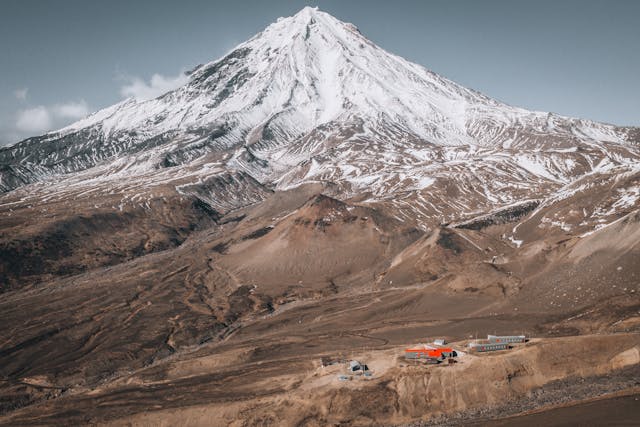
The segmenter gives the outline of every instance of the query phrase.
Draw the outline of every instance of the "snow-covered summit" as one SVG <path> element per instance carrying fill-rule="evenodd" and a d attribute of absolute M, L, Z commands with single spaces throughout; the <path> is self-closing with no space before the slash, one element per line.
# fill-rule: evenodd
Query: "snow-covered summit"
<path fill-rule="evenodd" d="M 304 123 L 307 129 L 332 121 L 354 116 L 387 120 L 399 123 L 408 130 L 423 136 L 431 135 L 437 122 L 450 143 L 468 141 L 464 131 L 464 115 L 469 104 L 490 101 L 478 95 L 383 50 L 364 38 L 353 25 L 344 23 L 317 9 L 306 7 L 294 16 L 280 19 L 221 59 L 202 66 L 195 70 L 185 86 L 156 99 L 144 102 L 127 101 L 102 111 L 65 129 L 70 130 L 100 124 L 106 133 L 143 129 L 149 134 L 208 125 L 223 116 L 242 112 L 244 124 L 255 126 L 277 115 L 283 115 Z"/>
<path fill-rule="evenodd" d="M 285 189 L 309 182 L 332 183 L 342 197 L 357 197 L 374 202 L 389 200 L 405 211 L 404 216 L 439 216 L 443 211 L 469 212 L 512 204 L 522 198 L 536 198 L 595 171 L 638 165 L 637 146 L 629 143 L 637 133 L 614 126 L 513 107 L 466 88 L 380 48 L 361 34 L 353 24 L 345 23 L 318 9 L 307 7 L 292 17 L 282 18 L 219 59 L 192 69 L 185 85 L 146 102 L 129 99 L 102 110 L 59 131 L 26 140 L 0 152 L 0 189 L 6 191 L 49 177 L 93 168 L 104 179 L 174 182 L 179 191 L 218 176 L 242 177 L 241 189 L 248 182 L 271 189 Z M 225 203 L 209 195 L 210 204 Z M 215 197 L 234 197 L 221 191 Z"/>
<path fill-rule="evenodd" d="M 159 98 L 143 102 L 127 101 L 101 111 L 66 128 L 66 132 L 100 124 L 106 135 L 134 130 L 150 136 L 173 130 L 184 130 L 211 125 L 230 117 L 246 128 L 258 126 L 268 120 L 275 119 L 283 124 L 288 120 L 295 131 L 306 131 L 328 122 L 356 117 L 395 125 L 405 131 L 438 144 L 451 145 L 492 143 L 496 140 L 476 134 L 473 126 L 480 122 L 501 126 L 519 125 L 534 126 L 542 130 L 551 130 L 560 117 L 510 107 L 458 85 L 424 68 L 385 51 L 364 37 L 354 25 L 345 23 L 315 8 L 306 7 L 294 16 L 280 19 L 221 59 L 205 64 L 194 71 L 186 85 Z M 598 138 L 618 139 L 610 127 L 583 122 L 576 124 L 576 133 L 589 137 L 595 130 Z"/>

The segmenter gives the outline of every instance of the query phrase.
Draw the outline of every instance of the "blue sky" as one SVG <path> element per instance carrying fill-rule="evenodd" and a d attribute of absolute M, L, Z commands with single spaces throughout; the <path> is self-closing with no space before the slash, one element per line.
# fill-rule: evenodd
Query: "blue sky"
<path fill-rule="evenodd" d="M 316 6 L 342 20 L 355 23 L 364 35 L 382 47 L 462 84 L 513 105 L 623 125 L 640 125 L 640 1 L 516 1 L 512 0 L 384 1 L 210 1 L 199 0 L 167 1 L 3 0 L 0 4 L 0 145 L 63 126 L 90 112 L 103 108 L 131 95 L 148 97 L 182 82 L 180 72 L 219 57 L 281 16 L 290 16 L 307 5 Z"/>

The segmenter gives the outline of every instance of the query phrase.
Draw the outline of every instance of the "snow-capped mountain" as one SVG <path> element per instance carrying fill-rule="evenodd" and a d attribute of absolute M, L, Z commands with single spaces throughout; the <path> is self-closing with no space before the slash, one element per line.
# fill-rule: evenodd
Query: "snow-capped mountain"
<path fill-rule="evenodd" d="M 288 189 L 309 182 L 330 183 L 336 195 L 367 203 L 392 204 L 399 218 L 420 221 L 447 221 L 529 200 L 549 198 L 582 178 L 603 172 L 638 172 L 639 155 L 637 130 L 512 107 L 464 87 L 381 49 L 362 35 L 354 26 L 308 6 L 292 17 L 282 18 L 220 59 L 192 69 L 187 84 L 150 101 L 125 100 L 58 131 L 23 141 L 0 151 L 0 189 L 6 192 L 36 181 L 61 182 L 59 192 L 70 185 L 102 185 L 110 191 L 135 182 L 148 187 L 169 183 L 180 192 L 196 194 L 222 211 L 259 200 L 263 191 Z"/>

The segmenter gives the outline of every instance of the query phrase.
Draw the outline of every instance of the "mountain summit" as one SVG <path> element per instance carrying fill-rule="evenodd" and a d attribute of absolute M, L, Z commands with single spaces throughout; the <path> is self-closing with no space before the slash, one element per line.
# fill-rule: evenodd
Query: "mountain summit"
<path fill-rule="evenodd" d="M 75 172 L 93 170 L 100 179 L 148 180 L 151 174 L 163 174 L 162 182 L 180 177 L 177 191 L 195 191 L 193 184 L 212 179 L 218 174 L 249 177 L 255 186 L 270 189 L 286 189 L 310 182 L 331 182 L 340 197 L 364 196 L 368 201 L 398 203 L 398 194 L 412 202 L 402 204 L 402 217 L 449 221 L 463 214 L 513 204 L 524 198 L 539 198 L 603 167 L 637 165 L 637 147 L 632 144 L 633 130 L 509 106 L 466 88 L 383 50 L 364 37 L 356 27 L 308 6 L 292 17 L 281 18 L 222 58 L 191 70 L 186 85 L 146 102 L 129 99 L 98 112 L 59 131 L 26 140 L 0 152 L 0 189 L 6 192 L 28 183 Z M 237 202 L 217 193 L 208 197 L 209 204 L 236 207 Z M 463 200 L 451 196 L 451 184 Z M 426 191 L 439 203 L 425 200 Z"/>

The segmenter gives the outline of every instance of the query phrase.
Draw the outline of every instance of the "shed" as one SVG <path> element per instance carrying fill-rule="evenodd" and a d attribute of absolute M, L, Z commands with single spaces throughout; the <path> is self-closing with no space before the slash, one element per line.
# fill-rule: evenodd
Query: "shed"
<path fill-rule="evenodd" d="M 349 362 L 349 369 L 352 373 L 361 369 L 361 363 L 355 360 L 353 360 Z"/>
<path fill-rule="evenodd" d="M 367 365 L 355 360 L 353 360 L 349 362 L 349 371 L 352 372 L 364 372 L 369 371 L 369 369 Z"/>

